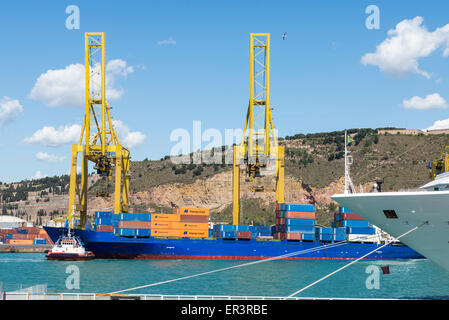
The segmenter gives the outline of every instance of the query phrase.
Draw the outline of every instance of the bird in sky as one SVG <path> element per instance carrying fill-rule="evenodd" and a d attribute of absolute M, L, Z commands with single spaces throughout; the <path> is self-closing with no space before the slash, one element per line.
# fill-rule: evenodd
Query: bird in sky
<path fill-rule="evenodd" d="M 283 36 L 282 34 L 282 39 L 285 40 L 287 33 L 288 32 L 284 32 Z"/>

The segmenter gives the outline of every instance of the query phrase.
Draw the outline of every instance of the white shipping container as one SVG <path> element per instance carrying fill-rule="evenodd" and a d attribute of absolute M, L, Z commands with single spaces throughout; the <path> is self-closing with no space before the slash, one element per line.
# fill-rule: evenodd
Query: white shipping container
<path fill-rule="evenodd" d="M 348 234 L 347 236 L 347 240 L 351 242 L 378 242 L 379 240 L 377 235 L 356 234 Z"/>

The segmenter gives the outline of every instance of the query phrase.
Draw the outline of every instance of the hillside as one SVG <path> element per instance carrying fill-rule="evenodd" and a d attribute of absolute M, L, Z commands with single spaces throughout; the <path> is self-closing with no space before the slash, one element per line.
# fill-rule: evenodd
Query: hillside
<path fill-rule="evenodd" d="M 232 222 L 232 184 L 231 165 L 219 164 L 173 164 L 169 157 L 155 161 L 136 161 L 131 163 L 130 209 L 135 212 L 170 212 L 174 206 L 207 207 L 211 209 L 213 221 Z M 439 157 L 447 139 L 447 135 L 402 134 L 388 135 L 378 135 L 377 130 L 367 129 L 353 129 L 348 131 L 355 140 L 349 147 L 354 163 L 351 169 L 351 175 L 357 190 L 362 184 L 364 191 L 370 191 L 373 181 L 377 176 L 385 179 L 384 191 L 418 187 L 429 180 L 428 161 Z M 279 141 L 286 146 L 285 195 L 286 202 L 316 203 L 318 210 L 317 223 L 324 225 L 329 225 L 336 207 L 330 196 L 343 190 L 344 178 L 344 131 L 326 133 L 300 134 Z M 2 214 L 15 215 L 37 223 L 45 222 L 53 217 L 67 212 L 69 176 L 55 177 L 0 185 L 0 191 L 2 198 Z M 241 174 L 241 223 L 268 224 L 274 223 L 274 208 L 275 198 L 273 177 L 265 177 L 266 192 L 253 193 Z M 89 216 L 98 210 L 104 211 L 112 209 L 113 184 L 101 179 L 95 174 L 90 174 L 89 179 Z M 98 192 L 111 194 L 106 197 L 96 197 Z M 225 154 L 232 149 L 222 147 Z"/>

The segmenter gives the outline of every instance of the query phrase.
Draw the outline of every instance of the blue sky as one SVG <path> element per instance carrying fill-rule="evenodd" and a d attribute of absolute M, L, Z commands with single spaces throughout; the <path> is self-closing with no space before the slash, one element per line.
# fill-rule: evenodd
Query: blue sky
<path fill-rule="evenodd" d="M 111 101 L 113 118 L 121 121 L 130 133 L 129 139 L 140 137 L 131 148 L 132 160 L 158 159 L 168 154 L 175 143 L 170 140 L 170 135 L 177 127 L 192 131 L 193 121 L 201 120 L 203 130 L 213 128 L 221 131 L 243 127 L 249 95 L 249 33 L 271 33 L 271 99 L 274 121 L 280 136 L 361 127 L 384 127 L 429 128 L 437 121 L 449 118 L 447 106 L 449 75 L 448 59 L 444 51 L 449 45 L 445 27 L 449 22 L 447 1 L 282 1 L 129 1 L 125 2 L 103 1 L 0 1 L 0 36 L 2 43 L 0 54 L 0 105 L 16 107 L 16 112 L 10 116 L 0 113 L 0 181 L 8 182 L 46 175 L 50 176 L 68 173 L 71 141 L 50 146 L 41 140 L 27 143 L 31 137 L 44 127 L 63 128 L 82 124 L 84 108 L 64 105 L 52 106 L 41 96 L 37 98 L 30 95 L 39 77 L 51 70 L 63 70 L 70 65 L 82 64 L 84 60 L 84 32 L 106 32 L 106 59 L 123 61 L 132 72 L 114 75 L 114 89 L 121 91 L 121 97 Z M 404 20 L 411 31 L 402 33 L 404 41 L 411 41 L 410 50 L 399 47 L 392 55 L 382 56 L 375 48 L 395 36 L 387 33 Z M 77 5 L 80 11 L 80 30 L 66 29 L 67 5 Z M 380 29 L 366 29 L 365 22 L 368 16 L 364 11 L 369 4 L 379 7 Z M 368 53 L 376 54 L 372 61 L 363 65 L 362 59 Z M 413 43 L 415 31 L 427 31 Z M 409 100 L 411 108 L 405 108 L 404 100 Z M 409 62 L 418 64 L 414 72 Z M 288 38 L 282 40 L 285 31 Z"/>

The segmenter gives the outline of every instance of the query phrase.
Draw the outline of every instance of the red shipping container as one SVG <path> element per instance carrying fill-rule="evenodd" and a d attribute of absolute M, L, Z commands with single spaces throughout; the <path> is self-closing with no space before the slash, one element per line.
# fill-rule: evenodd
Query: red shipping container
<path fill-rule="evenodd" d="M 315 212 L 308 212 L 290 211 L 286 211 L 284 217 L 284 218 L 295 219 L 315 219 Z"/>
<path fill-rule="evenodd" d="M 25 234 L 12 234 L 12 239 L 27 239 L 27 236 L 29 235 Z"/>
<path fill-rule="evenodd" d="M 97 231 L 102 232 L 113 232 L 113 228 L 114 229 L 112 225 L 97 225 Z"/>
<path fill-rule="evenodd" d="M 362 218 L 356 214 L 352 213 L 342 213 L 341 215 L 341 219 L 344 220 L 360 220 L 364 221 L 366 220 Z"/>
<path fill-rule="evenodd" d="M 208 223 L 209 221 L 209 216 L 207 215 L 185 215 L 181 214 L 180 217 L 180 221 L 183 222 L 202 223 Z"/>
<path fill-rule="evenodd" d="M 289 240 L 301 240 L 301 233 L 286 233 L 286 239 Z"/>
<path fill-rule="evenodd" d="M 149 221 L 119 221 L 119 228 L 124 229 L 151 229 L 151 222 Z"/>
<path fill-rule="evenodd" d="M 36 227 L 21 227 L 17 229 L 22 230 L 27 230 L 28 232 L 28 234 L 39 234 L 39 229 Z"/>
<path fill-rule="evenodd" d="M 249 239 L 247 240 L 251 239 L 251 232 L 245 231 L 238 231 L 237 234 L 237 239 Z"/>

